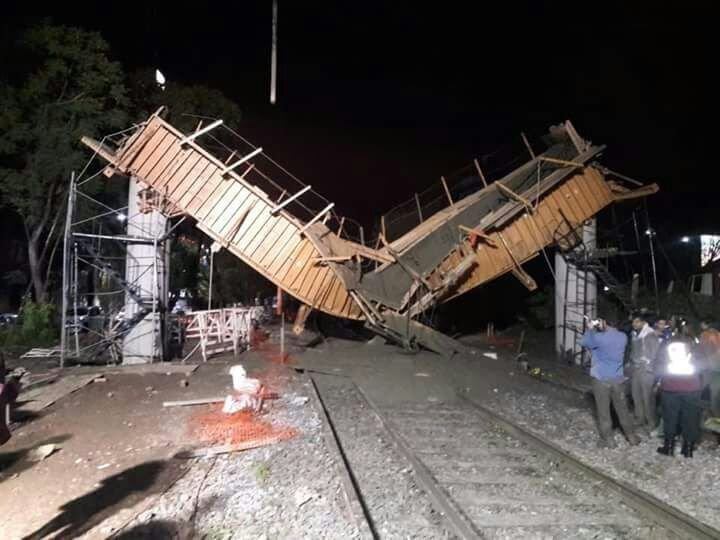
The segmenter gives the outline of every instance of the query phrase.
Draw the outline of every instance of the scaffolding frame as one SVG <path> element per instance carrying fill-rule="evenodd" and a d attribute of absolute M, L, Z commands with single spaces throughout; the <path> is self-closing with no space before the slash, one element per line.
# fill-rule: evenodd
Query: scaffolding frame
<path fill-rule="evenodd" d="M 160 212 L 168 221 L 162 231 L 154 233 L 135 221 L 136 215 L 128 215 L 128 204 L 112 205 L 101 200 L 103 191 L 98 183 L 113 176 L 113 171 L 102 164 L 92 175 L 88 171 L 99 155 L 95 151 L 79 175 L 73 171 L 70 176 L 63 244 L 61 336 L 60 351 L 60 367 L 65 367 L 68 360 L 79 361 L 96 359 L 108 350 L 110 361 L 117 363 L 121 356 L 120 348 L 127 343 L 127 337 L 138 324 L 149 316 L 153 322 L 151 331 L 134 336 L 130 339 L 139 339 L 152 332 L 153 351 L 163 350 L 160 341 L 168 332 L 162 332 L 168 293 L 167 286 L 161 287 L 160 276 L 161 267 L 167 273 L 167 260 L 161 265 L 158 258 L 169 255 L 169 239 L 172 232 L 185 218 L 184 216 L 170 227 L 170 216 L 163 212 L 161 199 L 155 206 L 141 201 L 139 213 Z M 140 244 L 152 246 L 152 263 L 139 261 L 142 257 L 136 257 L 134 261 L 144 264 L 145 270 L 134 276 L 127 276 L 127 265 L 134 257 L 127 247 Z M 104 306 L 100 328 L 90 321 L 89 309 L 98 299 Z M 104 137 L 102 142 L 109 141 L 116 143 L 135 131 L 134 127 Z M 77 313 L 81 307 L 88 309 L 88 322 L 84 325 Z M 151 285 L 148 289 L 140 283 L 148 272 L 152 272 Z M 127 318 L 128 307 L 132 302 L 137 306 L 135 315 Z M 79 281 L 87 276 L 92 290 L 86 291 Z M 113 285 L 107 291 L 100 290 L 102 282 Z M 81 340 L 81 331 L 88 337 Z M 128 182 L 138 181 L 129 177 Z"/>

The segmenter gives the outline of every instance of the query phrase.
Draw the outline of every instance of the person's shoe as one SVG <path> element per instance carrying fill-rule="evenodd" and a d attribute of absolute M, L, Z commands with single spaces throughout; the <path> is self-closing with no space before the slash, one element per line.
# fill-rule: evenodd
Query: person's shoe
<path fill-rule="evenodd" d="M 692 443 L 688 443 L 687 441 L 683 441 L 682 449 L 681 450 L 681 454 L 686 458 L 692 458 L 693 456 L 694 448 L 694 444 Z"/>
<path fill-rule="evenodd" d="M 663 455 L 670 456 L 674 456 L 674 439 L 664 438 L 664 443 L 662 447 L 657 448 L 657 452 Z"/>
<path fill-rule="evenodd" d="M 613 449 L 617 448 L 617 444 L 615 442 L 614 438 L 610 437 L 611 438 L 603 438 L 601 437 L 597 444 L 597 448 L 600 449 Z"/>

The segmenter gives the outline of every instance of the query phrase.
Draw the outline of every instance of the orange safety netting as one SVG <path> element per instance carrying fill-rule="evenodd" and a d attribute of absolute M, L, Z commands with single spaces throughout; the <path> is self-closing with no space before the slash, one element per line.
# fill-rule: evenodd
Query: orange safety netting
<path fill-rule="evenodd" d="M 289 439 L 297 435 L 297 429 L 289 427 L 276 426 L 258 418 L 258 414 L 253 411 L 242 411 L 231 414 L 222 413 L 222 405 L 212 405 L 209 410 L 196 414 L 190 418 L 190 427 L 191 435 L 205 442 L 216 444 L 234 444 L 252 442 L 257 442 L 259 446 L 262 442 L 270 443 Z"/>

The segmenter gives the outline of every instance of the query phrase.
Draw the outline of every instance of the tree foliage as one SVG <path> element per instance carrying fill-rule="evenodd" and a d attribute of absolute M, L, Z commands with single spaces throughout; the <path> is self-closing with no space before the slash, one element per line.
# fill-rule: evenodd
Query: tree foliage
<path fill-rule="evenodd" d="M 194 84 L 187 85 L 169 79 L 163 90 L 155 81 L 155 76 L 153 71 L 149 69 L 143 69 L 135 72 L 129 77 L 130 83 L 130 96 L 133 107 L 133 113 L 137 120 L 144 120 L 161 106 L 167 107 L 166 118 L 171 124 L 183 131 L 190 131 L 195 128 L 199 120 L 198 116 L 217 118 L 222 118 L 227 125 L 237 125 L 241 117 L 240 108 L 219 91 L 202 85 Z"/>
<path fill-rule="evenodd" d="M 18 43 L 17 55 L 28 68 L 13 81 L 0 84 L 0 177 L 0 195 L 2 204 L 21 216 L 28 242 L 28 258 L 37 302 L 44 302 L 46 295 L 46 282 L 42 270 L 48 250 L 41 247 L 43 240 L 47 246 L 48 233 L 61 210 L 70 171 L 80 169 L 88 157 L 79 142 L 82 135 L 96 136 L 125 125 L 128 102 L 122 67 L 108 57 L 109 47 L 99 34 L 81 29 L 44 23 L 25 32 Z"/>

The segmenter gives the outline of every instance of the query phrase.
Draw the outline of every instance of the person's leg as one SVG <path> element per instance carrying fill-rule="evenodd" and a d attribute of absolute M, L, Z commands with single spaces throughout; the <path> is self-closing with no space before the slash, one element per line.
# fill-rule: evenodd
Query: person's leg
<path fill-rule="evenodd" d="M 611 398 L 622 429 L 629 442 L 634 445 L 640 442 L 636 434 L 635 434 L 631 415 L 627 406 L 624 387 L 622 383 L 611 384 Z"/>
<path fill-rule="evenodd" d="M 644 373 L 642 379 L 642 389 L 644 408 L 646 417 L 645 420 L 647 423 L 650 430 L 654 429 L 657 423 L 656 412 L 656 402 L 654 390 L 655 380 L 655 376 L 651 373 Z"/>
<path fill-rule="evenodd" d="M 680 395 L 681 403 L 681 426 L 683 437 L 683 447 L 682 452 L 685 457 L 693 457 L 694 447 L 700 438 L 700 427 L 702 412 L 700 405 L 700 392 L 687 392 Z"/>
<path fill-rule="evenodd" d="M 681 400 L 678 392 L 669 392 L 665 391 L 662 395 L 662 410 L 664 429 L 664 446 L 657 449 L 658 452 L 665 455 L 674 455 L 674 442 L 677 431 L 681 405 Z"/>
<path fill-rule="evenodd" d="M 710 394 L 712 415 L 715 417 L 720 417 L 720 371 L 715 371 L 711 373 L 710 380 Z"/>
<path fill-rule="evenodd" d="M 644 396 L 642 389 L 642 374 L 636 370 L 633 374 L 631 380 L 631 394 L 633 402 L 635 423 L 638 425 L 645 423 L 646 419 L 645 403 Z"/>
<path fill-rule="evenodd" d="M 593 378 L 592 386 L 596 407 L 598 426 L 602 441 L 609 443 L 612 439 L 612 422 L 610 410 L 610 385 Z"/>

